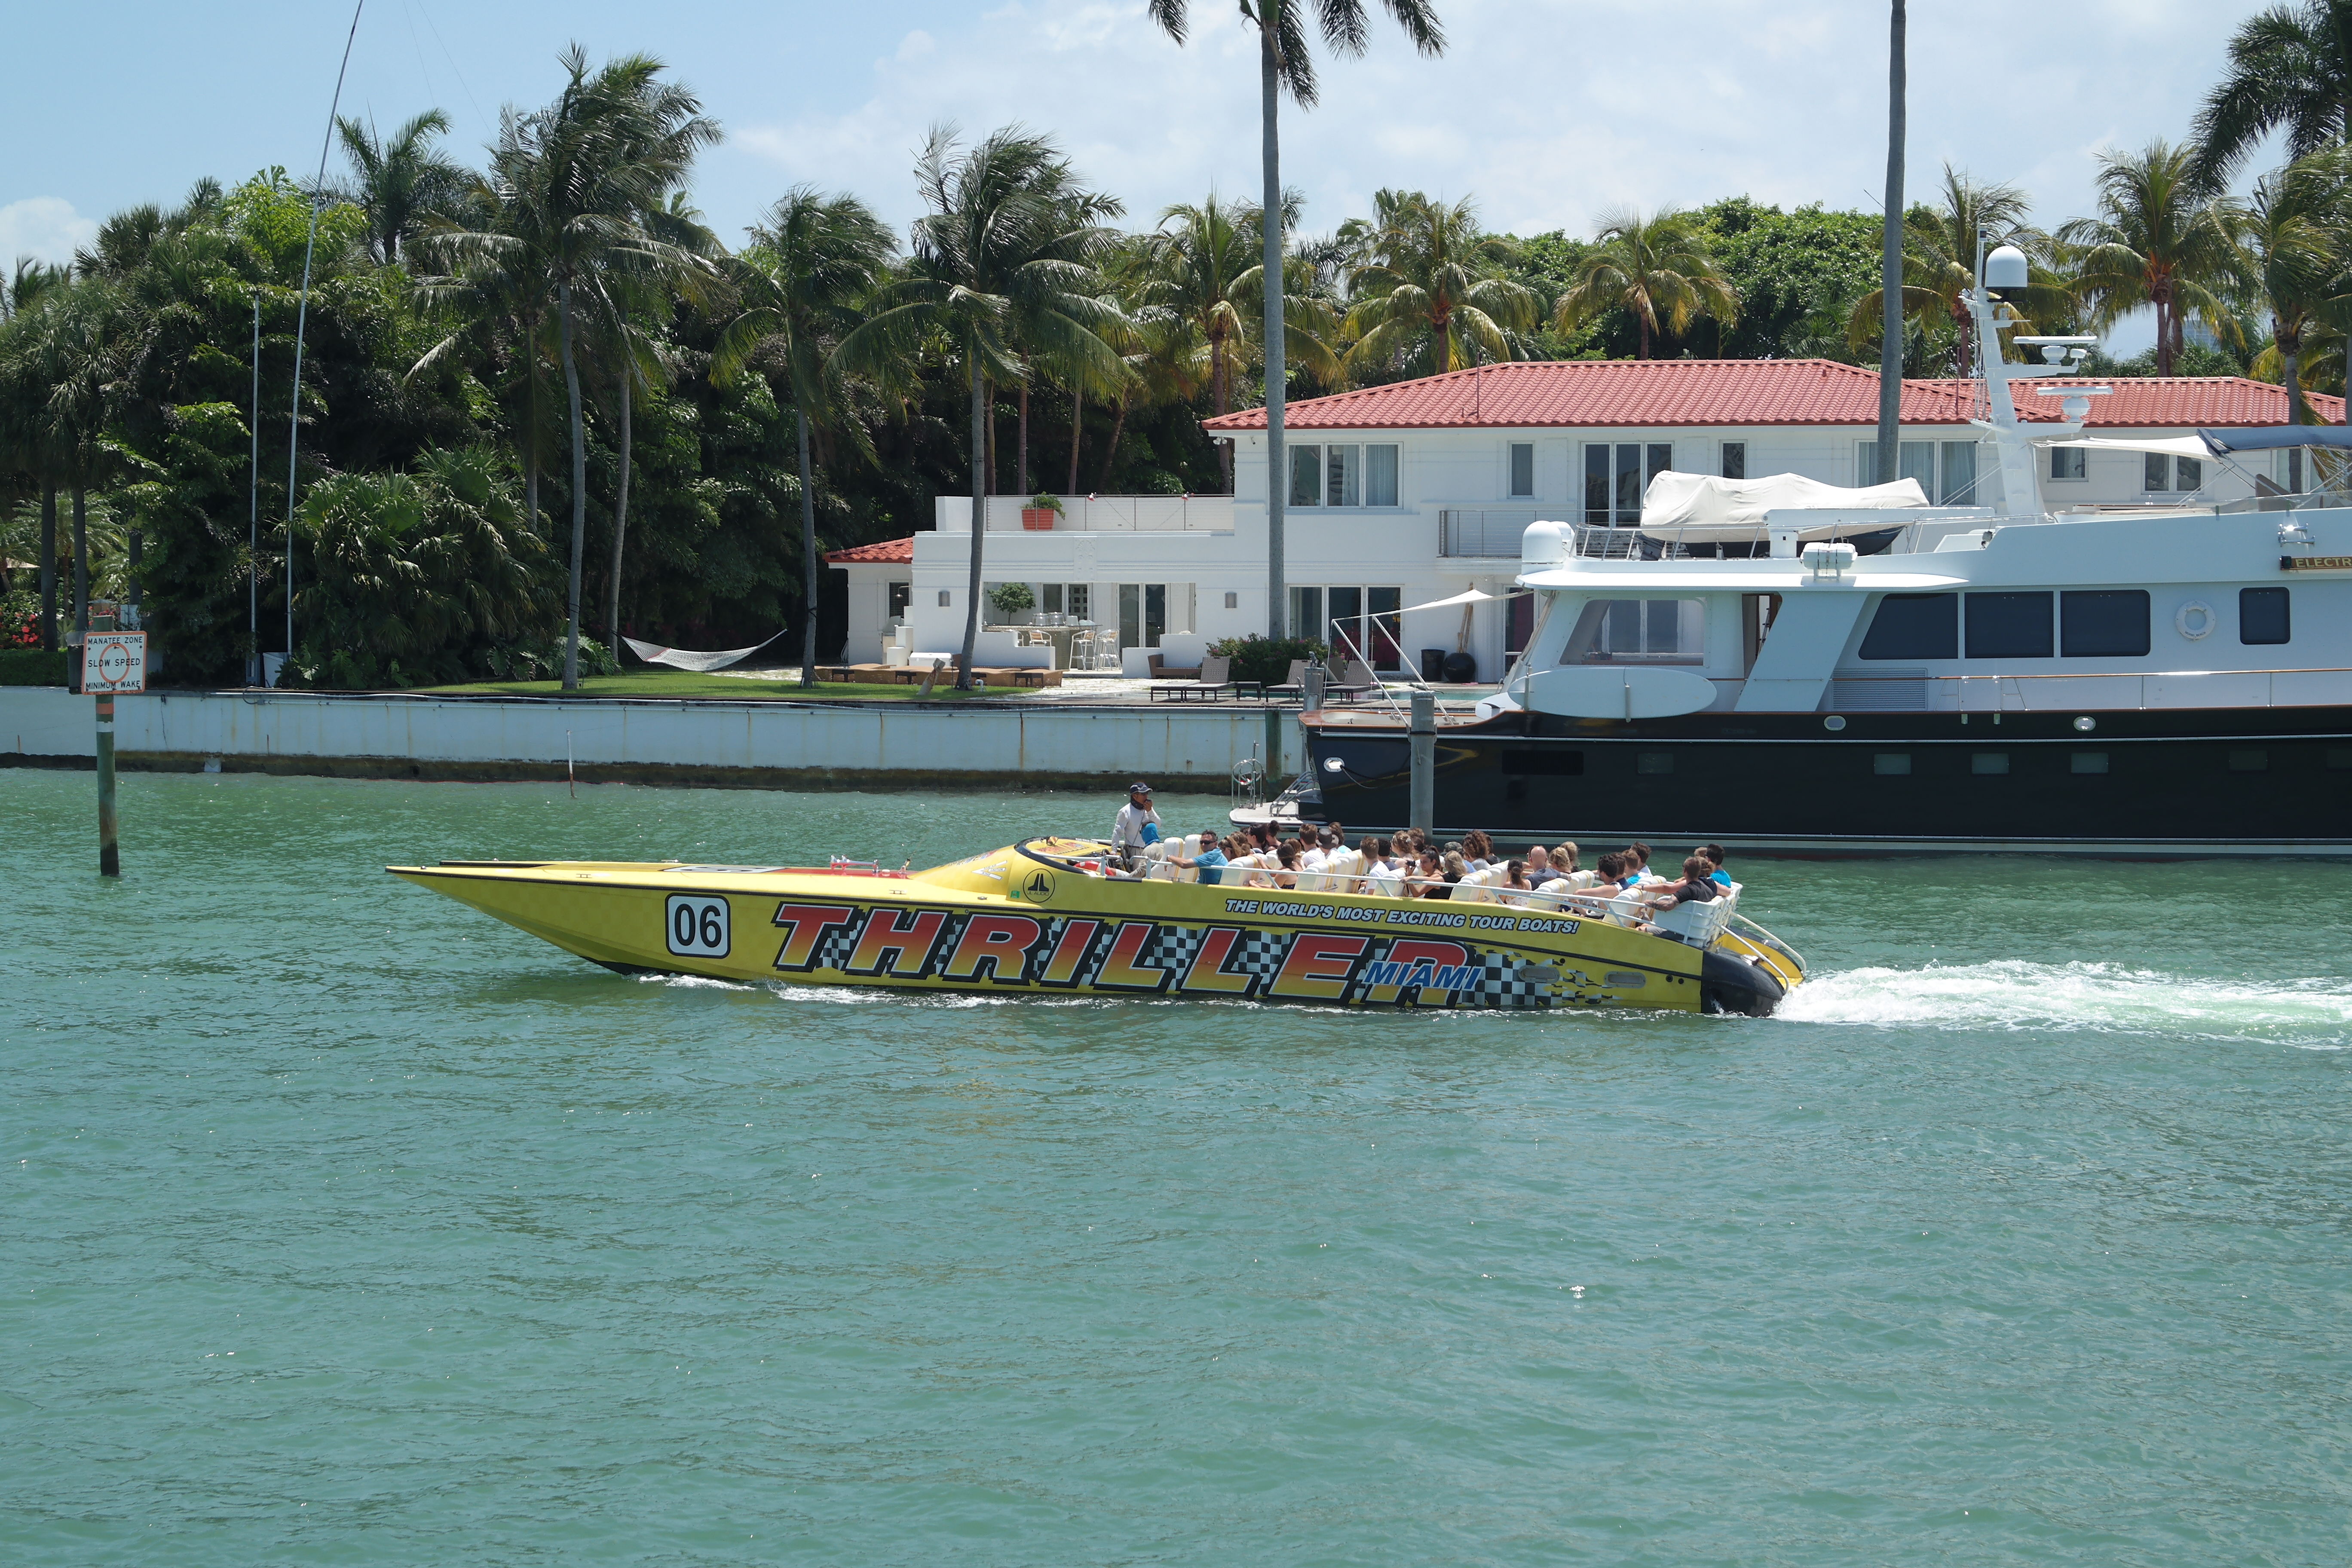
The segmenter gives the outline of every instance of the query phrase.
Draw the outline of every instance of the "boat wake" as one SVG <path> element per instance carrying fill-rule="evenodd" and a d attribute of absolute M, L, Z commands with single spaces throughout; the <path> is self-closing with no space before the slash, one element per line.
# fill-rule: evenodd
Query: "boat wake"
<path fill-rule="evenodd" d="M 1873 966 L 1808 978 L 1781 1005 L 1778 1018 L 1810 1023 L 1953 1029 L 2078 1031 L 2267 1042 L 2320 1050 L 2352 1048 L 2352 985 L 2335 978 L 2259 984 L 2185 977 L 2107 963 L 2041 963 L 2020 959 L 1906 970 Z"/>

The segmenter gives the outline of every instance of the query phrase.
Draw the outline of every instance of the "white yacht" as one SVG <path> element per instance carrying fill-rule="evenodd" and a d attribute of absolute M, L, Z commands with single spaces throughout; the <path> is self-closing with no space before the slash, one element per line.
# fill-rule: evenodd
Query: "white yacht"
<path fill-rule="evenodd" d="M 1534 595 L 1539 624 L 1497 696 L 1441 715 L 1433 783 L 1439 832 L 1481 827 L 1515 840 L 1703 842 L 1819 855 L 1970 850 L 2140 857 L 2352 855 L 2352 430 L 2311 425 L 2127 442 L 2084 437 L 2081 424 L 2100 387 L 2065 386 L 2065 423 L 2021 426 L 2014 403 L 2038 378 L 2073 374 L 2093 339 L 2015 337 L 2043 363 L 2006 363 L 1999 335 L 2017 320 L 2001 294 L 2025 285 L 2025 258 L 2005 246 L 1986 258 L 1969 301 L 1984 351 L 1977 424 L 2000 475 L 1995 505 L 1937 509 L 1911 484 L 1842 492 L 1790 476 L 1752 482 L 1664 474 L 1650 485 L 1638 529 L 1542 521 L 1526 530 L 1517 589 Z M 2236 467 L 2244 453 L 2308 448 L 2289 469 L 2309 483 L 2284 488 L 2260 473 L 2252 499 L 2220 504 L 2046 510 L 2037 484 L 2051 445 L 2177 455 Z M 1402 712 L 1391 703 L 1304 714 L 1311 784 L 1295 793 L 1302 816 L 1369 829 L 1407 821 L 1411 755 Z"/>

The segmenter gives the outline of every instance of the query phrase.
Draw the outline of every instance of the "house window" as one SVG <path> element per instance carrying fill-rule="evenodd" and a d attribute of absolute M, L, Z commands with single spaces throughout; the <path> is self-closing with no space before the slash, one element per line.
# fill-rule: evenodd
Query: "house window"
<path fill-rule="evenodd" d="M 1333 445 L 1326 447 L 1326 504 L 1334 507 L 1356 507 L 1360 505 L 1361 447 L 1354 445 Z"/>
<path fill-rule="evenodd" d="M 1535 496 L 1535 447 L 1532 442 L 1515 442 L 1508 445 L 1509 496 L 1513 498 L 1531 498 Z"/>
<path fill-rule="evenodd" d="M 1938 495 L 1937 481 L 1937 443 L 1930 441 L 1903 441 L 1898 446 L 1898 479 L 1916 479 L 1929 500 L 1935 502 Z M 1857 483 L 1864 486 L 1876 485 L 1878 442 L 1871 440 L 1857 443 Z M 1971 454 L 1968 480 L 1973 484 L 1973 458 Z M 1945 443 L 1946 447 L 1973 445 L 1969 443 Z"/>
<path fill-rule="evenodd" d="M 2063 591 L 2060 596 L 2061 627 L 2061 653 L 2063 657 L 2143 657 L 2150 651 L 2149 594 L 2144 590 Z"/>
<path fill-rule="evenodd" d="M 1323 635 L 1323 588 L 1294 585 L 1288 589 L 1288 629 L 1294 637 L 1320 638 Z"/>
<path fill-rule="evenodd" d="M 2053 650 L 2052 595 L 2049 591 L 1971 593 L 1965 595 L 1966 652 L 1969 658 L 2051 658 Z"/>
<path fill-rule="evenodd" d="M 1673 466 L 1672 443 L 1594 443 L 1585 446 L 1585 521 L 1594 525 L 1639 524 L 1642 499 L 1649 480 Z"/>
<path fill-rule="evenodd" d="M 1726 441 L 1721 446 L 1719 477 L 1734 479 L 1744 479 L 1747 476 L 1747 462 L 1746 445 L 1745 441 Z"/>
<path fill-rule="evenodd" d="M 2080 448 L 2053 447 L 2049 449 L 2050 460 L 2049 478 L 2053 480 L 2083 480 L 2086 479 L 2086 450 Z"/>
<path fill-rule="evenodd" d="M 2202 464 L 2200 460 L 2185 457 L 2176 458 L 2158 453 L 2149 453 L 2144 457 L 2144 488 L 2150 492 L 2192 492 L 2202 487 Z"/>
<path fill-rule="evenodd" d="M 1361 659 L 1377 672 L 1402 669 L 1402 587 L 1391 586 L 1293 586 L 1289 591 L 1292 635 L 1325 641 L 1333 668 L 1343 668 L 1349 660 Z"/>
<path fill-rule="evenodd" d="M 1159 647 L 1165 634 L 1191 631 L 1193 584 L 1122 584 L 1118 586 L 1119 638 L 1122 647 Z"/>
<path fill-rule="evenodd" d="M 1938 505 L 1963 506 L 1978 504 L 1976 495 L 1978 446 L 1974 441 L 1940 443 L 1939 487 L 1929 493 L 1937 498 Z"/>
<path fill-rule="evenodd" d="M 1083 622 L 1088 618 L 1090 610 L 1091 584 L 1047 583 L 1042 585 L 1040 608 L 1045 612 L 1067 615 L 1072 620 Z"/>
<path fill-rule="evenodd" d="M 1393 507 L 1399 504 L 1399 447 L 1393 444 L 1376 444 L 1365 447 L 1364 504 L 1370 507 Z"/>
<path fill-rule="evenodd" d="M 2240 641 L 2245 645 L 2283 645 L 2291 642 L 2290 590 L 2284 586 L 2243 588 L 2240 593 Z"/>
<path fill-rule="evenodd" d="M 886 584 L 886 623 L 895 624 L 904 620 L 908 610 L 911 583 L 893 581 Z"/>
<path fill-rule="evenodd" d="M 1320 503 L 1322 486 L 1322 448 L 1318 444 L 1288 447 L 1291 474 L 1287 504 L 1293 507 L 1313 507 Z"/>
<path fill-rule="evenodd" d="M 1882 600 L 1859 652 L 1863 660 L 1935 660 L 1957 658 L 1958 652 L 1958 595 L 1947 594 L 1886 595 Z"/>

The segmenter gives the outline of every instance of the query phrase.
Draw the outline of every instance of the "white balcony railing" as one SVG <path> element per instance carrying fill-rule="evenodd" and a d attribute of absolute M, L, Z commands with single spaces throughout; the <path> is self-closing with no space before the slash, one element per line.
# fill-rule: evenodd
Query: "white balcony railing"
<path fill-rule="evenodd" d="M 1053 520 L 1054 531 L 1089 531 L 1231 532 L 1234 528 L 1234 498 L 1227 496 L 1098 496 L 1063 498 L 1063 513 Z M 987 528 L 990 532 L 1024 531 L 1022 513 L 1027 503 L 1024 497 L 1003 496 L 987 498 Z M 968 531 L 971 503 L 969 497 L 936 497 L 937 525 L 941 531 Z"/>
<path fill-rule="evenodd" d="M 1498 509 L 1441 509 L 1441 556 L 1516 560 L 1520 557 L 1525 529 L 1548 515 L 1536 508 L 1506 508 Z"/>

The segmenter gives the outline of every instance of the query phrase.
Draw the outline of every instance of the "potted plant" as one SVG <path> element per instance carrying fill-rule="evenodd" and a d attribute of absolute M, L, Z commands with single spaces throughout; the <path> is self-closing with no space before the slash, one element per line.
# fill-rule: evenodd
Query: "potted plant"
<path fill-rule="evenodd" d="M 1056 519 L 1066 514 L 1064 504 L 1058 496 L 1042 492 L 1033 497 L 1024 507 L 1021 515 L 1024 531 L 1050 531 L 1055 527 Z"/>
<path fill-rule="evenodd" d="M 997 614 L 1000 625 L 1013 624 L 1016 617 L 1033 609 L 1036 601 L 1033 591 L 1025 582 L 1006 582 L 987 590 L 986 597 L 991 606 Z"/>

